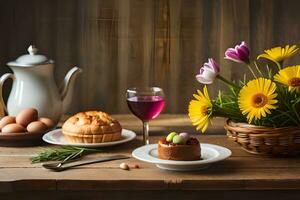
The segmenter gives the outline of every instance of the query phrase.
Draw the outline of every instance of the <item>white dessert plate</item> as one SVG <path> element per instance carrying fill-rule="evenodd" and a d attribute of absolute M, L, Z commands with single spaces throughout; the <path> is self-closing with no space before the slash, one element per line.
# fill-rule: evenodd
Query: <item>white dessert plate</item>
<path fill-rule="evenodd" d="M 180 171 L 194 171 L 203 169 L 208 167 L 210 164 L 221 161 L 227 158 L 231 155 L 231 151 L 224 147 L 216 145 L 204 143 L 201 143 L 201 159 L 194 161 L 183 161 L 163 160 L 158 158 L 157 144 L 146 145 L 135 149 L 132 153 L 133 157 L 139 160 L 155 164 L 158 168 L 167 170 Z"/>
<path fill-rule="evenodd" d="M 67 146 L 87 147 L 88 148 L 105 147 L 112 146 L 128 142 L 136 138 L 136 133 L 130 130 L 124 129 L 122 129 L 122 134 L 121 132 L 122 137 L 121 140 L 111 142 L 97 143 L 76 143 L 68 141 L 65 139 L 63 134 L 62 133 L 61 129 L 56 129 L 45 134 L 42 139 L 46 142 L 51 144 Z"/>

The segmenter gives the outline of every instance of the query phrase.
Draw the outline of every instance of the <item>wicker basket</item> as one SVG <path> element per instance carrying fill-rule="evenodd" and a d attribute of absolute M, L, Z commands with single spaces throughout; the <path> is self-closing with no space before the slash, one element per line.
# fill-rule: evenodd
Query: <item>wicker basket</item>
<path fill-rule="evenodd" d="M 232 140 L 239 144 L 242 148 L 248 152 L 253 154 L 266 155 L 295 155 L 300 153 L 300 127 L 291 127 L 273 128 L 261 126 L 257 126 L 251 125 L 244 123 L 235 123 L 229 120 L 227 120 L 224 127 L 227 131 L 227 136 Z"/>

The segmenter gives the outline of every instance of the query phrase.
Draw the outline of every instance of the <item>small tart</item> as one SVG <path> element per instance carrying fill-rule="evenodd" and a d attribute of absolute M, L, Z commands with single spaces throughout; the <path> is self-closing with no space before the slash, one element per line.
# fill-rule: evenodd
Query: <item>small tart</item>
<path fill-rule="evenodd" d="M 121 135 L 122 127 L 118 121 L 110 117 L 107 113 L 99 111 L 87 111 L 78 113 L 71 117 L 63 124 L 62 128 L 62 132 L 67 140 L 72 142 L 83 143 L 98 143 L 114 141 L 121 139 Z"/>
<path fill-rule="evenodd" d="M 184 161 L 188 161 L 199 160 L 201 157 L 201 150 L 200 145 L 197 139 L 195 138 L 193 138 L 189 139 L 194 141 L 188 144 L 180 145 L 175 144 L 166 142 L 166 140 L 165 139 L 161 139 L 158 143 L 158 156 L 160 159 L 169 160 Z"/>

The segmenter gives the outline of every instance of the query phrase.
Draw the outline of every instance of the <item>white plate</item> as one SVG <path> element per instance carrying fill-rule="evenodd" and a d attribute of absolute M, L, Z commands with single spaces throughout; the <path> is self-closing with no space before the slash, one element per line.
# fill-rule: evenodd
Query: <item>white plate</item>
<path fill-rule="evenodd" d="M 122 139 L 117 141 L 101 143 L 77 143 L 71 142 L 66 140 L 63 135 L 61 129 L 56 129 L 45 134 L 42 139 L 46 142 L 51 144 L 67 146 L 87 147 L 94 147 L 92 148 L 99 147 L 105 147 L 112 146 L 128 142 L 132 140 L 136 137 L 136 135 L 133 131 L 125 129 L 122 129 L 122 134 L 121 132 L 122 138 Z"/>
<path fill-rule="evenodd" d="M 151 163 L 156 164 L 157 167 L 162 169 L 178 171 L 193 171 L 202 169 L 208 167 L 210 164 L 221 161 L 227 158 L 231 155 L 231 151 L 228 149 L 224 147 L 216 145 L 211 144 L 201 143 L 201 158 L 200 160 L 192 161 L 183 161 L 163 160 L 158 158 L 157 148 L 157 144 L 146 145 L 138 148 L 133 151 L 132 153 L 133 157 L 139 160 Z"/>

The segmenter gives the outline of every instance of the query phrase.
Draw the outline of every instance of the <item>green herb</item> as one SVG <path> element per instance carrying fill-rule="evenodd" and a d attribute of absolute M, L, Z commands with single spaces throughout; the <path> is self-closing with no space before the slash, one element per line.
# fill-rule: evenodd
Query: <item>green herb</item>
<path fill-rule="evenodd" d="M 37 163 L 51 161 L 65 161 L 74 159 L 82 157 L 84 155 L 90 154 L 91 153 L 100 152 L 103 150 L 94 149 L 84 148 L 69 146 L 63 146 L 65 147 L 57 148 L 46 148 L 44 149 L 35 156 L 31 158 L 32 163 Z"/>

